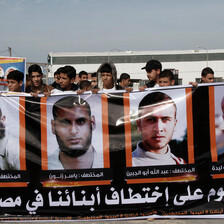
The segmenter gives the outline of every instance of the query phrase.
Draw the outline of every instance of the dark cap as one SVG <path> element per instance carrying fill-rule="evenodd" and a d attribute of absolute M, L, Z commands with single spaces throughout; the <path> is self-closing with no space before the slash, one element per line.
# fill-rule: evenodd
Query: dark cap
<path fill-rule="evenodd" d="M 162 66 L 160 62 L 156 60 L 151 60 L 147 62 L 145 67 L 144 67 L 140 69 L 145 69 L 146 71 L 150 71 L 154 69 L 157 70 L 158 69 L 162 70 Z"/>

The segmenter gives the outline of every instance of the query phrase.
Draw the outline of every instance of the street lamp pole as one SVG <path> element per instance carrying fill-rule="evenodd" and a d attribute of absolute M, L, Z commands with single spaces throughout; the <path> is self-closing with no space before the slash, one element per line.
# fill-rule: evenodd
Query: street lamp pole
<path fill-rule="evenodd" d="M 207 48 L 199 46 L 196 46 L 196 48 L 200 49 L 204 49 L 206 51 L 207 57 L 207 68 L 208 66 L 208 52 Z"/>

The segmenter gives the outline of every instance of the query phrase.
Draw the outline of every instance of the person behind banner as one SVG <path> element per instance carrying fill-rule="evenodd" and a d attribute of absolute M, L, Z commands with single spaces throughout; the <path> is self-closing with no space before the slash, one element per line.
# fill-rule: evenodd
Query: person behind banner
<path fill-rule="evenodd" d="M 185 164 L 185 161 L 181 158 L 176 157 L 171 151 L 169 144 L 172 138 L 173 134 L 177 121 L 176 116 L 177 110 L 176 105 L 172 98 L 166 94 L 161 92 L 155 92 L 147 95 L 143 98 L 139 104 L 138 110 L 138 114 L 137 125 L 138 129 L 141 134 L 142 141 L 137 143 L 137 148 L 133 151 L 132 156 L 132 166 L 143 166 L 166 165 Z"/>
<path fill-rule="evenodd" d="M 33 64 L 28 68 L 28 72 L 31 83 L 31 85 L 26 87 L 25 92 L 30 94 L 35 97 L 38 97 L 38 94 L 44 94 L 45 96 L 49 96 L 51 92 L 54 88 L 51 86 L 43 83 L 43 72 L 41 67 L 37 64 Z"/>
<path fill-rule="evenodd" d="M 147 74 L 147 76 L 149 80 L 150 81 L 143 86 L 140 86 L 139 89 L 140 91 L 144 91 L 147 88 L 158 87 L 159 75 L 161 73 L 162 69 L 162 64 L 157 60 L 153 60 L 155 59 L 148 61 L 144 67 L 140 69 L 145 69 Z"/>
<path fill-rule="evenodd" d="M 17 70 L 14 70 L 8 74 L 7 78 L 8 86 L 8 90 L 12 92 L 22 92 L 22 88 L 24 77 L 24 76 L 23 72 L 21 72 Z"/>
<path fill-rule="evenodd" d="M 56 89 L 60 88 L 60 72 L 62 68 L 62 67 L 58 68 L 54 73 L 54 81 L 51 85 L 52 87 Z"/>
<path fill-rule="evenodd" d="M 207 67 L 203 69 L 201 73 L 201 83 L 214 83 L 214 71 L 209 67 Z"/>
<path fill-rule="evenodd" d="M 167 69 L 164 69 L 159 75 L 159 87 L 173 86 L 175 84 L 175 80 L 174 77 L 173 72 Z"/>
<path fill-rule="evenodd" d="M 60 71 L 60 83 L 59 81 L 60 86 L 59 90 L 63 91 L 76 91 L 78 89 L 78 85 L 74 83 L 76 76 L 76 70 L 73 66 L 67 65 L 63 67 L 62 67 Z"/>
<path fill-rule="evenodd" d="M 71 96 L 66 97 L 62 98 L 55 103 L 52 110 L 53 114 L 53 120 L 51 121 L 52 131 L 56 137 L 59 147 L 54 154 L 50 155 L 48 159 L 48 170 L 73 169 L 79 169 L 100 168 L 101 161 L 98 154 L 92 145 L 92 132 L 95 128 L 95 116 L 91 114 L 91 110 L 89 105 L 86 101 L 79 97 Z"/>

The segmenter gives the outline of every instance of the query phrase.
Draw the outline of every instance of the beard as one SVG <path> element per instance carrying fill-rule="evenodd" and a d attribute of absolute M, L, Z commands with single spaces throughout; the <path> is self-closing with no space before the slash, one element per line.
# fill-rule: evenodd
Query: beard
<path fill-rule="evenodd" d="M 3 139 L 5 136 L 5 127 L 1 122 L 0 124 L 0 139 Z"/>
<path fill-rule="evenodd" d="M 81 156 L 85 154 L 88 150 L 91 144 L 92 136 L 92 130 L 91 130 L 85 142 L 84 141 L 84 145 L 79 147 L 80 148 L 75 148 L 75 149 L 65 146 L 64 143 L 56 133 L 56 136 L 61 153 L 62 152 L 68 156 L 74 158 L 80 157 Z"/>

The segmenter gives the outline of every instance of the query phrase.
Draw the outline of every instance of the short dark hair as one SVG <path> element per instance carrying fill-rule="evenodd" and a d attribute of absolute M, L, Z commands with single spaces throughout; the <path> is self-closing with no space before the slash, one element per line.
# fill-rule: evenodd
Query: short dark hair
<path fill-rule="evenodd" d="M 201 73 L 201 76 L 205 77 L 209 74 L 213 74 L 214 76 L 214 71 L 209 67 L 207 67 L 203 69 Z"/>
<path fill-rule="evenodd" d="M 59 75 L 60 75 L 61 71 L 63 68 L 64 67 L 62 67 L 58 68 L 54 73 L 54 76 Z"/>
<path fill-rule="evenodd" d="M 173 104 L 175 108 L 175 109 L 177 112 L 177 108 L 175 103 L 172 98 L 168 95 L 164 93 L 160 92 L 152 92 L 154 93 L 150 93 L 147 95 L 140 101 L 138 109 L 138 115 L 140 118 L 141 114 L 141 110 L 148 106 L 158 106 L 163 105 L 167 103 Z M 175 117 L 176 115 L 176 113 L 175 112 Z"/>
<path fill-rule="evenodd" d="M 70 80 L 74 78 L 76 78 L 76 69 L 72 66 L 67 65 L 61 68 L 63 69 L 60 70 L 60 74 L 61 73 L 67 74 L 67 75 Z"/>
<path fill-rule="evenodd" d="M 173 79 L 174 81 L 174 75 L 172 71 L 168 69 L 165 69 L 159 74 L 159 78 L 169 78 L 171 82 Z"/>
<path fill-rule="evenodd" d="M 54 104 L 52 110 L 54 120 L 56 120 L 57 116 L 58 116 L 57 109 L 66 108 L 83 107 L 85 107 L 88 113 L 89 117 L 91 116 L 91 111 L 90 106 L 87 101 L 86 101 L 79 96 L 79 97 L 72 96 L 68 96 L 60 99 L 56 102 Z"/>
<path fill-rule="evenodd" d="M 122 73 L 120 76 L 119 81 L 120 82 L 123 80 L 129 79 L 130 77 L 130 75 L 126 73 Z"/>
<path fill-rule="evenodd" d="M 91 74 L 91 79 L 93 77 L 97 77 L 97 73 L 95 72 Z"/>
<path fill-rule="evenodd" d="M 28 71 L 29 76 L 31 76 L 32 72 L 37 72 L 42 75 L 43 75 L 43 72 L 41 67 L 37 64 L 32 64 L 34 65 L 29 66 Z"/>
<path fill-rule="evenodd" d="M 83 70 L 79 72 L 79 78 L 83 77 L 81 76 L 83 75 L 87 75 L 89 74 L 85 71 Z"/>
<path fill-rule="evenodd" d="M 17 81 L 18 83 L 24 80 L 24 73 L 18 70 L 14 70 L 12 71 L 8 74 L 7 79 L 12 79 Z"/>
<path fill-rule="evenodd" d="M 87 80 L 82 80 L 79 85 L 79 87 L 82 91 L 84 88 L 89 88 L 87 87 L 91 86 L 91 82 Z"/>
<path fill-rule="evenodd" d="M 100 73 L 112 73 L 112 69 L 110 65 L 111 64 L 104 64 L 100 69 Z"/>

